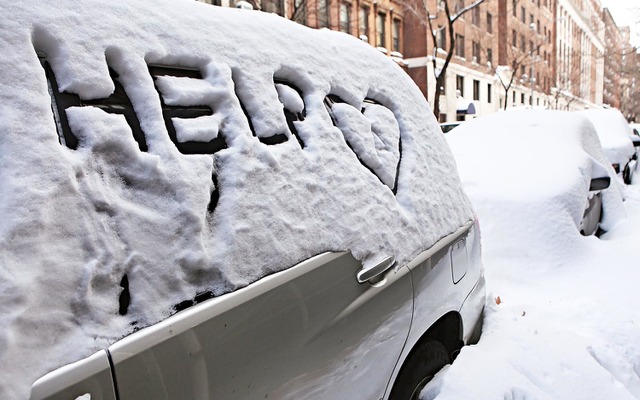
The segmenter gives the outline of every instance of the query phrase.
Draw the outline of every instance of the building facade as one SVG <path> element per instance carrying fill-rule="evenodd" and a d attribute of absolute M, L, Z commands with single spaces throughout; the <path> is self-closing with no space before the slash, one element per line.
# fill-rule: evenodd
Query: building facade
<path fill-rule="evenodd" d="M 461 112 L 464 104 L 473 103 L 476 115 L 486 114 L 508 107 L 531 106 L 550 107 L 549 93 L 555 82 L 554 21 L 555 2 L 547 0 L 495 0 L 485 2 L 465 12 L 454 24 L 454 53 L 446 72 L 444 93 L 440 99 L 440 112 L 439 119 L 442 123 L 474 117 Z M 448 43 L 451 39 L 442 1 L 427 1 L 429 14 L 435 16 L 433 30 L 437 33 L 435 47 L 427 24 L 418 21 L 419 15 L 405 15 L 405 59 L 409 73 L 430 102 L 434 102 L 435 84 L 435 74 L 442 68 L 450 48 Z M 461 1 L 449 1 L 452 16 L 472 4 L 473 0 Z"/>
<path fill-rule="evenodd" d="M 556 16 L 556 45 L 557 63 L 556 86 L 553 92 L 556 108 L 566 109 L 570 110 L 599 107 L 603 105 L 604 86 L 605 42 L 605 25 L 602 18 L 601 5 L 598 0 L 558 0 Z"/>
<path fill-rule="evenodd" d="M 438 119 L 442 122 L 462 120 L 512 107 L 537 107 L 570 110 L 608 106 L 619 108 L 630 118 L 635 118 L 640 83 L 630 71 L 637 69 L 638 56 L 629 44 L 629 30 L 617 26 L 607 9 L 603 10 L 599 0 L 486 0 L 478 6 L 470 7 L 478 0 L 198 0 L 214 5 L 255 9 L 275 13 L 313 28 L 338 30 L 360 38 L 392 57 L 406 70 L 432 106 L 436 99 L 436 76 L 440 75 L 446 61 L 450 57 L 447 69 L 440 82 L 439 109 Z M 448 8 L 450 17 L 457 17 L 450 32 L 446 12 Z"/>
<path fill-rule="evenodd" d="M 272 12 L 307 26 L 319 29 L 326 28 L 347 33 L 360 38 L 389 55 L 401 60 L 404 42 L 403 33 L 403 3 L 395 0 L 197 0 L 210 4 L 221 6 L 247 8 L 268 12 Z"/>
<path fill-rule="evenodd" d="M 608 9 L 604 9 L 602 16 L 605 28 L 605 41 L 606 53 L 604 71 L 603 104 L 616 108 L 620 108 L 622 95 L 623 66 L 622 59 L 624 50 L 623 45 L 623 35 L 620 29 L 616 24 Z"/>

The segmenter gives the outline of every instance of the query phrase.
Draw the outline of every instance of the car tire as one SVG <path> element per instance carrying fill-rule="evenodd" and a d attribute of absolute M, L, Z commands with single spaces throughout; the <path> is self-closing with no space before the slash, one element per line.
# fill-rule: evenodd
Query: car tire
<path fill-rule="evenodd" d="M 623 172 L 623 182 L 628 185 L 629 184 L 631 184 L 631 171 L 629 165 L 630 164 L 627 164 L 624 169 Z"/>
<path fill-rule="evenodd" d="M 447 364 L 451 363 L 451 358 L 443 344 L 434 340 L 430 340 L 420 344 L 414 349 L 407 359 L 402 367 L 390 393 L 389 400 L 418 400 L 420 393 L 427 383 L 432 380 L 436 373 L 442 369 Z"/>

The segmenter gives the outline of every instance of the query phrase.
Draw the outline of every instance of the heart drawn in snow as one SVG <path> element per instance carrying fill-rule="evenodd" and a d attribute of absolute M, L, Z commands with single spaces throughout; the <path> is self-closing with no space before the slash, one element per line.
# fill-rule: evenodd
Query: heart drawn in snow
<path fill-rule="evenodd" d="M 392 111 L 379 104 L 365 103 L 362 112 L 347 103 L 337 103 L 332 105 L 332 110 L 337 127 L 341 130 L 347 142 L 362 164 L 372 171 L 383 183 L 393 190 L 395 188 L 398 165 L 400 158 L 400 133 L 398 123 Z"/>

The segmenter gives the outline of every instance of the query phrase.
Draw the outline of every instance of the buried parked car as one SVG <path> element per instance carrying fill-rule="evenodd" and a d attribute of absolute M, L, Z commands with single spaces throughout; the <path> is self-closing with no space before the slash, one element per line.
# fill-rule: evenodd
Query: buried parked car
<path fill-rule="evenodd" d="M 605 229 L 619 219 L 623 214 L 621 191 L 614 172 L 604 155 L 592 124 L 580 114 L 556 111 L 529 111 L 501 113 L 475 119 L 447 135 L 447 139 L 455 155 L 463 185 L 477 210 L 482 223 L 496 225 L 500 234 L 528 238 L 538 235 L 544 240 L 551 240 L 558 235 L 595 234 L 604 222 Z M 536 226 L 521 226 L 516 221 L 520 219 L 536 221 Z M 549 218 L 549 215 L 561 215 L 563 218 Z M 509 251 L 522 251 L 522 249 L 505 249 Z"/>
<path fill-rule="evenodd" d="M 637 149 L 640 144 L 640 140 L 634 140 L 633 135 L 633 131 L 620 111 L 616 109 L 589 109 L 578 112 L 585 116 L 593 123 L 595 127 L 605 154 L 608 159 L 617 173 L 621 173 L 624 183 L 630 184 L 637 166 Z"/>
<path fill-rule="evenodd" d="M 0 238 L 2 305 L 0 332 L 0 398 L 47 399 L 236 399 L 293 398 L 342 399 L 415 398 L 421 386 L 477 333 L 484 301 L 479 232 L 472 207 L 462 188 L 452 156 L 423 96 L 400 66 L 367 44 L 343 33 L 309 29 L 272 14 L 216 7 L 191 1 L 170 0 L 119 2 L 61 0 L 51 3 L 29 0 L 4 4 L 0 27 L 1 72 L 0 148 L 2 184 Z"/>

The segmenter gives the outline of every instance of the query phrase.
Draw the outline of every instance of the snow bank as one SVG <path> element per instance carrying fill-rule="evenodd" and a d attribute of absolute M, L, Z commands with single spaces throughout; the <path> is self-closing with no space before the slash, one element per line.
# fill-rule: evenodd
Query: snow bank
<path fill-rule="evenodd" d="M 571 215 L 578 212 L 579 204 L 570 205 L 583 195 L 589 172 L 587 160 L 594 158 L 600 164 L 604 161 L 594 142 L 593 127 L 577 113 L 529 112 L 502 115 L 468 122 L 447 136 L 456 155 L 462 179 L 479 216 L 483 237 L 483 259 L 487 284 L 487 299 L 482 337 L 477 345 L 463 348 L 456 361 L 424 389 L 421 399 L 457 399 L 640 399 L 640 298 L 636 295 L 640 272 L 637 260 L 637 244 L 640 239 L 640 186 L 616 186 L 605 191 L 605 213 L 609 213 L 610 231 L 601 238 L 580 236 Z M 480 145 L 480 137 L 487 139 L 484 146 L 472 148 Z M 622 191 L 626 200 L 622 204 L 618 190 Z"/>
<path fill-rule="evenodd" d="M 451 154 L 421 93 L 396 64 L 363 42 L 338 32 L 311 30 L 270 14 L 214 7 L 191 1 L 170 0 L 117 2 L 60 0 L 55 2 L 3 1 L 0 28 L 0 160 L 0 377 L 0 398 L 25 398 L 34 379 L 62 365 L 88 355 L 135 330 L 173 314 L 175 305 L 205 291 L 219 296 L 322 252 L 349 250 L 367 266 L 393 254 L 401 265 L 470 219 L 474 213 L 459 183 Z M 109 98 L 116 86 L 112 74 L 125 89 L 145 137 L 133 137 L 132 121 L 92 106 L 69 107 L 64 111 L 78 148 L 58 136 L 45 74 L 38 55 L 50 63 L 58 88 L 85 100 Z M 323 100 L 330 94 L 341 98 L 344 106 L 360 112 L 366 98 L 374 101 L 354 124 L 365 131 L 346 133 L 334 126 Z M 175 139 L 170 138 L 162 108 L 209 107 L 211 114 L 192 119 L 174 117 Z M 197 71 L 201 76 L 159 75 L 153 80 L 150 64 Z M 221 148 L 189 155 L 181 145 L 224 139 Z M 288 123 L 282 107 L 299 116 Z M 125 287 L 130 293 L 130 302 L 119 300 Z"/>
<path fill-rule="evenodd" d="M 626 120 L 620 111 L 616 109 L 590 109 L 577 112 L 586 117 L 594 124 L 607 159 L 612 163 L 616 163 L 620 165 L 621 171 L 634 153 L 634 148 L 631 140 L 629 136 L 632 132 Z"/>

